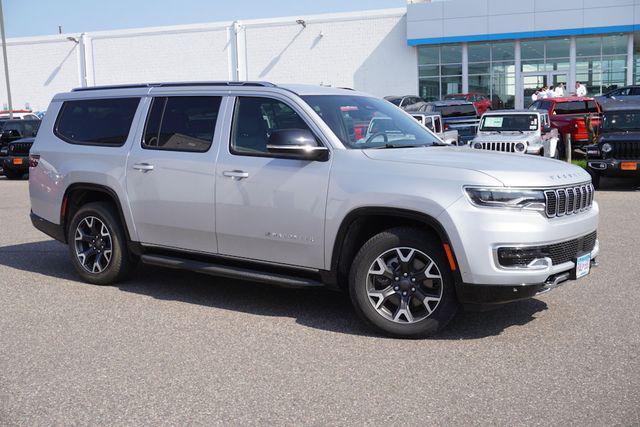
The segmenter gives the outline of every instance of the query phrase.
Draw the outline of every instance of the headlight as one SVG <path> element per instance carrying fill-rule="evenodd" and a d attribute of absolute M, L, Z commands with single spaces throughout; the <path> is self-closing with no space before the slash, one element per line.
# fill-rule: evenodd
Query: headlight
<path fill-rule="evenodd" d="M 602 152 L 607 153 L 611 152 L 613 148 L 611 144 L 607 143 L 604 143 L 601 148 Z"/>
<path fill-rule="evenodd" d="M 512 209 L 524 209 L 545 212 L 546 203 L 544 194 L 542 190 L 516 189 L 492 188 L 470 188 L 465 189 L 470 200 L 474 205 L 482 207 L 488 207 Z"/>
<path fill-rule="evenodd" d="M 521 152 L 523 152 L 524 151 L 526 147 L 524 143 L 520 142 L 515 145 L 515 147 L 516 151 Z"/>
<path fill-rule="evenodd" d="M 0 155 L 6 155 L 8 154 L 8 150 L 7 147 L 4 147 L 0 149 Z"/>
<path fill-rule="evenodd" d="M 475 142 L 477 143 L 474 143 L 473 147 L 476 149 L 482 149 L 483 147 L 481 143 L 479 142 Z"/>

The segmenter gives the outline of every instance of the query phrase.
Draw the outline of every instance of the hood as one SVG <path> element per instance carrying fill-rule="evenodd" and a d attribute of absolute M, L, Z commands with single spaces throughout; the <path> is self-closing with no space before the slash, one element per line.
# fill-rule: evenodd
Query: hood
<path fill-rule="evenodd" d="M 363 150 L 364 154 L 372 160 L 417 164 L 470 170 L 480 172 L 497 179 L 506 186 L 543 188 L 570 185 L 590 181 L 590 176 L 584 169 L 561 161 L 536 156 L 494 152 L 455 147 L 419 147 L 417 148 L 381 149 Z M 474 185 L 473 181 L 464 185 Z"/>

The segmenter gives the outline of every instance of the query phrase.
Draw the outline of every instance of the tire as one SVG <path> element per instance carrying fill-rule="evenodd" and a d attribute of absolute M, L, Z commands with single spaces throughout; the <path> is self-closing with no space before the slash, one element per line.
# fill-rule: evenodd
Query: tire
<path fill-rule="evenodd" d="M 9 170 L 4 170 L 4 174 L 8 180 L 17 180 L 22 178 L 23 174 L 13 172 Z"/>
<path fill-rule="evenodd" d="M 598 189 L 600 188 L 600 184 L 601 176 L 600 172 L 594 170 L 588 169 L 589 174 L 591 175 L 592 183 L 594 189 Z"/>
<path fill-rule="evenodd" d="M 457 312 L 458 304 L 454 288 L 454 277 L 439 241 L 427 232 L 415 228 L 401 227 L 387 230 L 374 236 L 365 243 L 357 254 L 351 267 L 349 279 L 349 290 L 351 299 L 357 313 L 368 325 L 388 336 L 406 338 L 422 338 L 430 336 L 444 328 Z M 412 321 L 405 313 L 403 299 L 408 303 L 409 311 Z M 424 272 L 431 276 L 440 278 L 424 278 Z M 422 281 L 419 272 L 423 272 Z M 398 262 L 403 259 L 408 262 Z"/>
<path fill-rule="evenodd" d="M 72 262 L 77 272 L 84 281 L 96 285 L 112 285 L 126 278 L 135 265 L 135 262 L 128 252 L 126 236 L 122 225 L 114 209 L 110 204 L 103 202 L 96 202 L 84 205 L 75 213 L 70 223 L 67 233 L 67 241 Z M 79 252 L 89 253 L 84 258 L 84 263 Z M 79 238 L 83 233 L 86 238 Z"/>

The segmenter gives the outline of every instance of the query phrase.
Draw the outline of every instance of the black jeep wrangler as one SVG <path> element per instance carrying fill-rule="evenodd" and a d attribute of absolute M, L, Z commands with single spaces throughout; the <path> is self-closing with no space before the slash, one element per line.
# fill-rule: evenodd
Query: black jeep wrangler
<path fill-rule="evenodd" d="M 24 173 L 28 172 L 28 152 L 40 126 L 41 120 L 30 120 L 17 119 L 13 120 L 7 120 L 0 122 L 0 174 L 4 174 L 8 179 L 19 179 Z M 24 169 L 20 159 L 23 156 L 26 145 L 25 144 L 29 145 L 26 152 L 26 170 Z M 25 139 L 27 141 L 20 141 L 20 143 L 12 148 L 12 143 Z M 10 148 L 15 151 L 10 153 Z"/>
<path fill-rule="evenodd" d="M 604 111 L 597 144 L 586 146 L 588 170 L 592 177 L 594 188 L 599 186 L 601 176 L 621 176 L 636 177 L 640 176 L 639 168 L 640 158 L 640 104 L 633 105 L 617 106 Z"/>

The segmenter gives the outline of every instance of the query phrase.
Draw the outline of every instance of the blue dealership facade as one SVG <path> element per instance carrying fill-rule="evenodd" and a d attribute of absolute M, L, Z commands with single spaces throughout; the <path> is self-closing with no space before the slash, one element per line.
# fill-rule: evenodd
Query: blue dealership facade
<path fill-rule="evenodd" d="M 531 93 L 539 86 L 564 84 L 570 94 L 578 81 L 586 85 L 589 95 L 596 95 L 617 87 L 640 82 L 640 0 L 445 0 L 409 3 L 407 7 L 407 44 L 418 48 L 419 95 L 425 98 L 439 99 L 447 94 L 475 92 L 490 95 L 496 105 L 508 108 L 521 108 L 528 105 Z"/>

